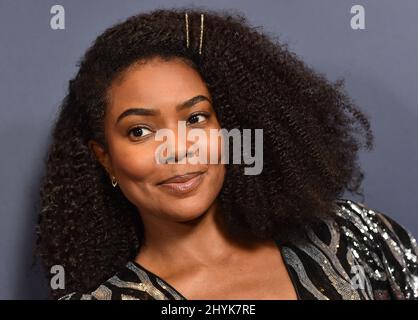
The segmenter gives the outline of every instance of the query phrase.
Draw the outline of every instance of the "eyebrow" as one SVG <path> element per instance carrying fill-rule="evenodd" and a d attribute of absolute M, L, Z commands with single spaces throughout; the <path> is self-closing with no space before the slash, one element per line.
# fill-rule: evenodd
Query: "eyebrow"
<path fill-rule="evenodd" d="M 115 125 L 121 121 L 124 118 L 131 115 L 146 116 L 154 116 L 160 113 L 158 110 L 151 108 L 130 108 L 121 113 L 118 117 L 116 121 Z M 176 111 L 178 112 L 184 109 L 189 108 L 202 101 L 207 101 L 211 104 L 211 100 L 207 97 L 203 95 L 198 95 L 181 103 L 176 106 Z"/>

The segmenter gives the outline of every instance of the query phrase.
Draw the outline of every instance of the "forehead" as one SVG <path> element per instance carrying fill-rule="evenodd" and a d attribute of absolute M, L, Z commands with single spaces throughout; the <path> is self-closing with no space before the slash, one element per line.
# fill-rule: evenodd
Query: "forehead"
<path fill-rule="evenodd" d="M 174 58 L 167 61 L 160 58 L 154 58 L 144 63 L 136 64 L 130 67 L 117 79 L 113 82 L 108 91 L 109 113 L 115 115 L 130 107 L 174 108 L 177 103 L 190 99 L 193 95 L 202 94 L 209 96 L 207 87 L 197 71 L 180 59 Z"/>

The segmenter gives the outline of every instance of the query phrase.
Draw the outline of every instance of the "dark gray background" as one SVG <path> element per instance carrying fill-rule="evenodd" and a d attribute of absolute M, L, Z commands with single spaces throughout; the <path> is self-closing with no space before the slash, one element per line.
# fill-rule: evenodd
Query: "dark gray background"
<path fill-rule="evenodd" d="M 48 144 L 48 134 L 59 104 L 66 92 L 68 80 L 76 74 L 76 63 L 97 35 L 113 24 L 139 12 L 160 7 L 192 5 L 213 8 L 235 8 L 245 14 L 253 25 L 263 26 L 265 32 L 274 33 L 311 66 L 332 80 L 342 77 L 346 78 L 346 88 L 353 99 L 371 119 L 373 131 L 376 137 L 375 148 L 371 153 L 360 153 L 360 160 L 366 174 L 364 183 L 365 201 L 369 206 L 387 214 L 409 229 L 414 235 L 418 235 L 417 209 L 418 205 L 418 150 L 417 146 L 418 128 L 418 61 L 418 1 L 411 0 L 349 1 L 322 0 L 288 1 L 110 1 L 68 1 L 14 1 L 0 0 L 0 186 L 0 299 L 33 298 L 45 298 L 46 284 L 37 268 L 31 269 L 31 252 L 35 241 L 34 228 L 37 217 L 37 198 L 43 158 Z M 355 4 L 362 4 L 366 10 L 366 30 L 351 30 L 350 25 L 350 7 Z M 50 7 L 55 4 L 64 5 L 66 15 L 66 30 L 52 30 L 50 26 Z"/>

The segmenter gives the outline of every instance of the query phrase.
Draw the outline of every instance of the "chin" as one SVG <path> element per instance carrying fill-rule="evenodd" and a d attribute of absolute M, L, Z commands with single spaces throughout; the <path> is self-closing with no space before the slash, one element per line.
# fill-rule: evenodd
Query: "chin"
<path fill-rule="evenodd" d="M 166 211 L 168 216 L 173 220 L 177 222 L 186 222 L 194 220 L 202 216 L 209 209 L 210 205 L 209 201 L 205 202 L 201 201 L 202 202 L 197 203 L 193 201 L 189 201 L 192 199 L 184 199 L 172 202 L 172 206 Z"/>

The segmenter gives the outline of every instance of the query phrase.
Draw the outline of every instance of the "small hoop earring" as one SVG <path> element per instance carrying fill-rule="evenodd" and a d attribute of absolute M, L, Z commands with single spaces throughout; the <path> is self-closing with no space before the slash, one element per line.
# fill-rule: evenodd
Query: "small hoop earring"
<path fill-rule="evenodd" d="M 112 186 L 115 187 L 117 186 L 117 182 L 115 177 L 113 176 L 112 175 L 111 180 Z"/>

